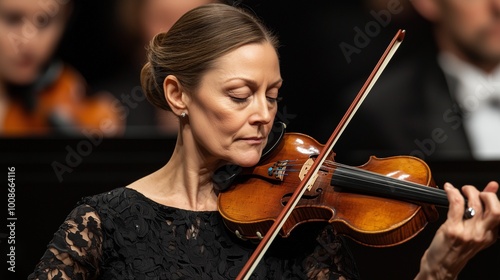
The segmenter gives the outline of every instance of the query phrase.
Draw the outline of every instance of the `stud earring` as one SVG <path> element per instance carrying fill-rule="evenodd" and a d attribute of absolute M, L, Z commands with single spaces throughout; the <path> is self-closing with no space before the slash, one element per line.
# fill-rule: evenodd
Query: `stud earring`
<path fill-rule="evenodd" d="M 182 117 L 180 118 L 185 118 L 187 116 L 186 112 L 182 112 L 180 116 Z"/>

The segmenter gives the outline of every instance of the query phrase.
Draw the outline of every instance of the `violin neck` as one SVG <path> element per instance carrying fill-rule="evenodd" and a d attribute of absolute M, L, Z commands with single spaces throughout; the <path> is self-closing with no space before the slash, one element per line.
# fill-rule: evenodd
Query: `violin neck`
<path fill-rule="evenodd" d="M 370 195 L 380 196 L 400 200 L 411 202 L 415 202 L 433 204 L 437 206 L 448 207 L 449 203 L 446 194 L 444 190 L 423 185 L 390 177 L 353 167 L 343 166 L 337 166 L 332 176 L 331 185 L 338 189 Z"/>

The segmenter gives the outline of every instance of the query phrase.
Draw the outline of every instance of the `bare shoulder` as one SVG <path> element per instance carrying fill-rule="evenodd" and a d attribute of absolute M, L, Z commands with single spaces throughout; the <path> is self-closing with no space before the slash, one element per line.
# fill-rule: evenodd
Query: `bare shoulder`
<path fill-rule="evenodd" d="M 126 188 L 132 189 L 140 193 L 149 199 L 163 205 L 168 206 L 177 206 L 175 202 L 177 200 L 175 197 L 175 193 L 169 183 L 170 181 L 161 169 L 156 171 L 137 180 L 126 186 Z"/>
<path fill-rule="evenodd" d="M 153 196 L 154 194 L 154 190 L 157 189 L 158 184 L 159 186 L 158 172 L 160 171 L 156 171 L 143 177 L 133 182 L 126 186 L 126 188 L 132 189 L 137 191 L 141 193 L 147 197 Z"/>

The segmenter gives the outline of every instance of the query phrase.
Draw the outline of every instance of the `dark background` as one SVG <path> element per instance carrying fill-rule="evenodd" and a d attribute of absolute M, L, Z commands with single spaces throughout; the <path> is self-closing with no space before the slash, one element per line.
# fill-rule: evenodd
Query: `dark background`
<path fill-rule="evenodd" d="M 403 28 L 408 32 L 404 42 L 393 60 L 431 48 L 429 25 L 413 13 L 409 4 L 402 0 L 403 13 L 392 16 L 389 24 L 381 29 L 360 52 L 351 56 L 352 60 L 349 64 L 339 48 L 340 43 L 354 44 L 355 27 L 362 29 L 374 19 L 370 11 L 379 12 L 384 8 L 369 6 L 361 1 L 311 1 L 306 5 L 304 1 L 255 1 L 244 2 L 276 32 L 281 41 L 280 57 L 283 77 L 285 81 L 281 94 L 284 98 L 280 111 L 288 116 L 288 131 L 308 134 L 322 143 L 326 141 L 349 104 L 342 100 L 349 100 L 356 96 L 340 96 L 341 90 L 355 81 L 366 78 L 398 29 Z M 160 168 L 167 161 L 175 143 L 175 138 L 102 139 L 70 139 L 50 138 L 0 139 L 0 165 L 7 175 L 6 166 L 15 166 L 16 172 L 16 274 L 8 273 L 6 279 L 25 279 L 43 253 L 53 234 L 80 197 L 102 192 L 125 185 Z M 92 1 L 77 1 L 74 17 L 58 52 L 60 56 L 78 69 L 86 78 L 90 86 L 102 84 L 115 72 L 128 66 L 127 59 L 117 47 L 115 26 L 111 24 L 114 1 Z M 417 273 L 420 259 L 436 230 L 446 217 L 446 209 L 440 209 L 440 220 L 426 227 L 422 233 L 407 243 L 394 247 L 382 249 L 362 247 L 352 241 L 352 248 L 364 279 L 410 279 Z M 441 161 L 427 162 L 439 187 L 448 180 L 456 186 L 473 184 L 481 188 L 490 180 L 500 180 L 498 170 L 499 162 Z M 459 279 L 497 279 L 500 259 L 500 245 L 496 244 L 481 253 L 467 265 Z M 336 151 L 338 162 L 354 165 L 364 164 L 371 154 L 367 154 L 365 159 L 349 158 L 349 151 Z M 71 172 L 64 173 L 60 182 L 52 168 L 55 162 L 70 166 Z M 318 122 L 331 119 L 331 130 L 319 129 Z M 362 128 L 348 127 L 339 141 L 349 141 L 349 131 Z M 2 256 L 6 256 L 5 239 L 2 239 Z"/>

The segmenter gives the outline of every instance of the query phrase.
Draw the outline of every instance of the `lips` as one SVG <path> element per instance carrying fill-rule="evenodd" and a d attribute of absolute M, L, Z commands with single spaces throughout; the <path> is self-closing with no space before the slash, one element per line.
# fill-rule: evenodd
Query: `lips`
<path fill-rule="evenodd" d="M 265 140 L 265 138 L 263 137 L 247 137 L 245 138 L 241 138 L 240 140 L 244 141 L 250 144 L 262 144 Z"/>
<path fill-rule="evenodd" d="M 16 66 L 20 68 L 26 68 L 33 67 L 36 63 L 35 59 L 28 57 L 23 57 L 16 62 Z"/>

